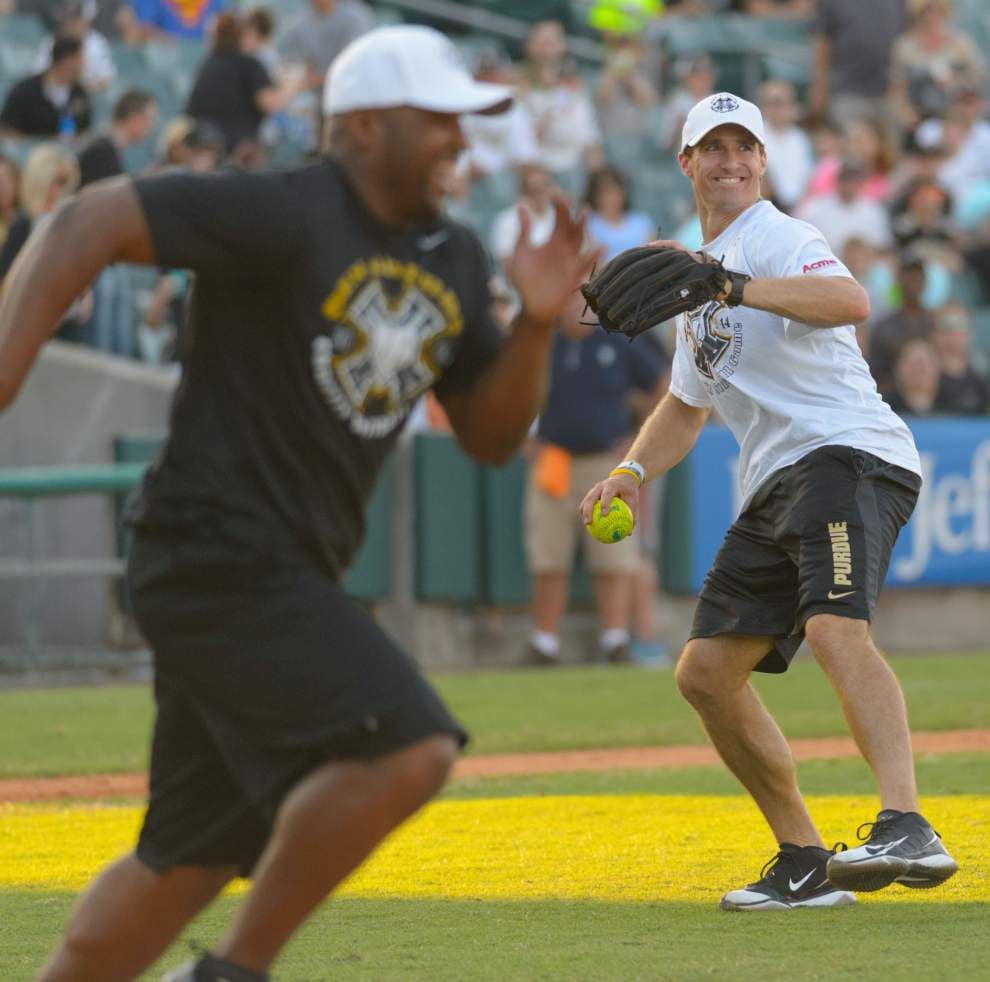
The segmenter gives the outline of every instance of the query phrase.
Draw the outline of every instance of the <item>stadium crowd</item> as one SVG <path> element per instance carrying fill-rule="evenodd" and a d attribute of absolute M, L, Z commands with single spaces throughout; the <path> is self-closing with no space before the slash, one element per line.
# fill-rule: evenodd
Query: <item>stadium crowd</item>
<path fill-rule="evenodd" d="M 517 207 L 529 211 L 534 242 L 552 231 L 551 193 L 559 187 L 590 210 L 589 232 L 611 254 L 653 238 L 659 223 L 688 245 L 700 245 L 700 232 L 674 159 L 684 113 L 701 95 L 729 86 L 733 60 L 702 50 L 676 56 L 667 41 L 673 28 L 701 17 L 717 32 L 721 16 L 806 24 L 810 38 L 808 78 L 776 77 L 763 66 L 751 92 L 767 119 L 769 167 L 764 192 L 778 207 L 816 226 L 871 293 L 871 321 L 858 327 L 861 344 L 883 394 L 904 413 L 986 413 L 990 407 L 986 373 L 990 262 L 990 129 L 986 65 L 977 44 L 956 25 L 950 0 L 881 0 L 868 6 L 851 0 L 705 0 L 515 4 L 503 0 L 508 14 L 536 17 L 519 49 L 492 37 L 468 35 L 461 46 L 478 78 L 512 82 L 518 98 L 510 113 L 464 120 L 469 147 L 461 160 L 450 210 L 478 228 L 499 265 L 518 233 Z M 357 0 L 308 0 L 280 9 L 212 0 L 189 4 L 166 0 L 0 0 L 0 37 L 34 19 L 40 40 L 28 73 L 5 81 L 0 126 L 0 278 L 33 228 L 79 186 L 114 174 L 176 166 L 253 168 L 294 163 L 320 152 L 320 91 L 327 68 L 346 43 L 392 13 Z M 62 335 L 109 352 L 159 362 L 179 359 L 185 274 L 164 269 L 152 283 L 119 268 L 105 272 L 63 325 Z M 579 62 L 569 50 L 567 31 L 580 31 L 600 42 L 601 63 Z"/>

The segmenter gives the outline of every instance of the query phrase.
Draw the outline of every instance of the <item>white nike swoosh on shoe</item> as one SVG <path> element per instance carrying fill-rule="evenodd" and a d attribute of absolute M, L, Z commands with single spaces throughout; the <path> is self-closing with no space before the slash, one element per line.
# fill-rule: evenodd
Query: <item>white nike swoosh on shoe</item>
<path fill-rule="evenodd" d="M 815 872 L 813 869 L 796 883 L 793 880 L 789 879 L 788 883 L 790 891 L 796 891 L 801 888 Z"/>
<path fill-rule="evenodd" d="M 931 840 L 925 844 L 924 848 L 940 841 L 937 833 L 933 833 Z"/>
<path fill-rule="evenodd" d="M 827 599 L 831 600 L 835 600 L 844 598 L 849 596 L 858 591 L 855 590 L 839 593 L 833 593 L 831 590 L 827 595 Z"/>
<path fill-rule="evenodd" d="M 420 237 L 417 244 L 420 250 L 425 251 L 430 251 L 445 242 L 449 237 L 449 232 L 444 229 L 430 235 Z"/>
<path fill-rule="evenodd" d="M 875 856 L 884 855 L 907 839 L 907 835 L 895 841 L 886 844 L 882 846 L 865 846 L 866 850 L 870 855 Z"/>

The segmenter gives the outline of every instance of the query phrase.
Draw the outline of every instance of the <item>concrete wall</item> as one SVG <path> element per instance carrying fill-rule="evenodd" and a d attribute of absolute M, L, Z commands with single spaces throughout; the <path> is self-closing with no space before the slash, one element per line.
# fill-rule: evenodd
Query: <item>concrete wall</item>
<path fill-rule="evenodd" d="M 112 462 L 114 436 L 124 433 L 164 432 L 177 377 L 175 372 L 109 356 L 75 345 L 54 341 L 46 346 L 13 406 L 0 417 L 0 467 L 47 466 Z M 97 576 L 75 576 L 32 580 L 0 579 L 0 649 L 22 650 L 29 622 L 40 619 L 42 643 L 83 648 L 104 646 L 112 626 L 115 606 L 107 580 Z M 27 556 L 33 526 L 35 551 L 42 557 L 105 559 L 114 555 L 116 544 L 113 508 L 109 495 L 38 499 L 32 506 L 22 500 L 0 499 L 0 551 L 5 559 Z"/>

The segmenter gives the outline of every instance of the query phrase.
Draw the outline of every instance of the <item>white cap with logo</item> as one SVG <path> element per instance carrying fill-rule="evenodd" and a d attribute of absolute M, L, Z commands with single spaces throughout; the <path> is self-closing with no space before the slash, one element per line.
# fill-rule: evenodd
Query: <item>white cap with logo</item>
<path fill-rule="evenodd" d="M 323 110 L 326 115 L 335 115 L 363 109 L 380 109 L 407 106 L 435 112 L 456 114 L 473 113 L 491 110 L 513 99 L 511 86 L 480 82 L 472 77 L 454 44 L 440 32 L 424 26 L 399 25 L 374 29 L 349 44 L 334 61 L 327 74 L 323 94 Z"/>
<path fill-rule="evenodd" d="M 766 143 L 762 113 L 756 105 L 727 92 L 721 92 L 704 98 L 694 105 L 687 115 L 682 131 L 681 149 L 694 146 L 709 132 L 719 126 L 727 124 L 736 124 L 746 129 L 762 144 Z"/>

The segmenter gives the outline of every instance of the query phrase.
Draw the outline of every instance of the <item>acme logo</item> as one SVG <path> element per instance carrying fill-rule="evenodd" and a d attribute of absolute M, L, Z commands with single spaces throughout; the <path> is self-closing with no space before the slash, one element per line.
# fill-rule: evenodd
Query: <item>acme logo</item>
<path fill-rule="evenodd" d="M 833 563 L 833 581 L 836 586 L 851 586 L 852 559 L 847 526 L 847 522 L 833 522 L 826 525 L 830 537 Z"/>
<path fill-rule="evenodd" d="M 810 264 L 804 264 L 802 270 L 803 273 L 807 273 L 830 266 L 838 265 L 838 261 L 830 258 L 828 259 L 823 259 Z"/>

